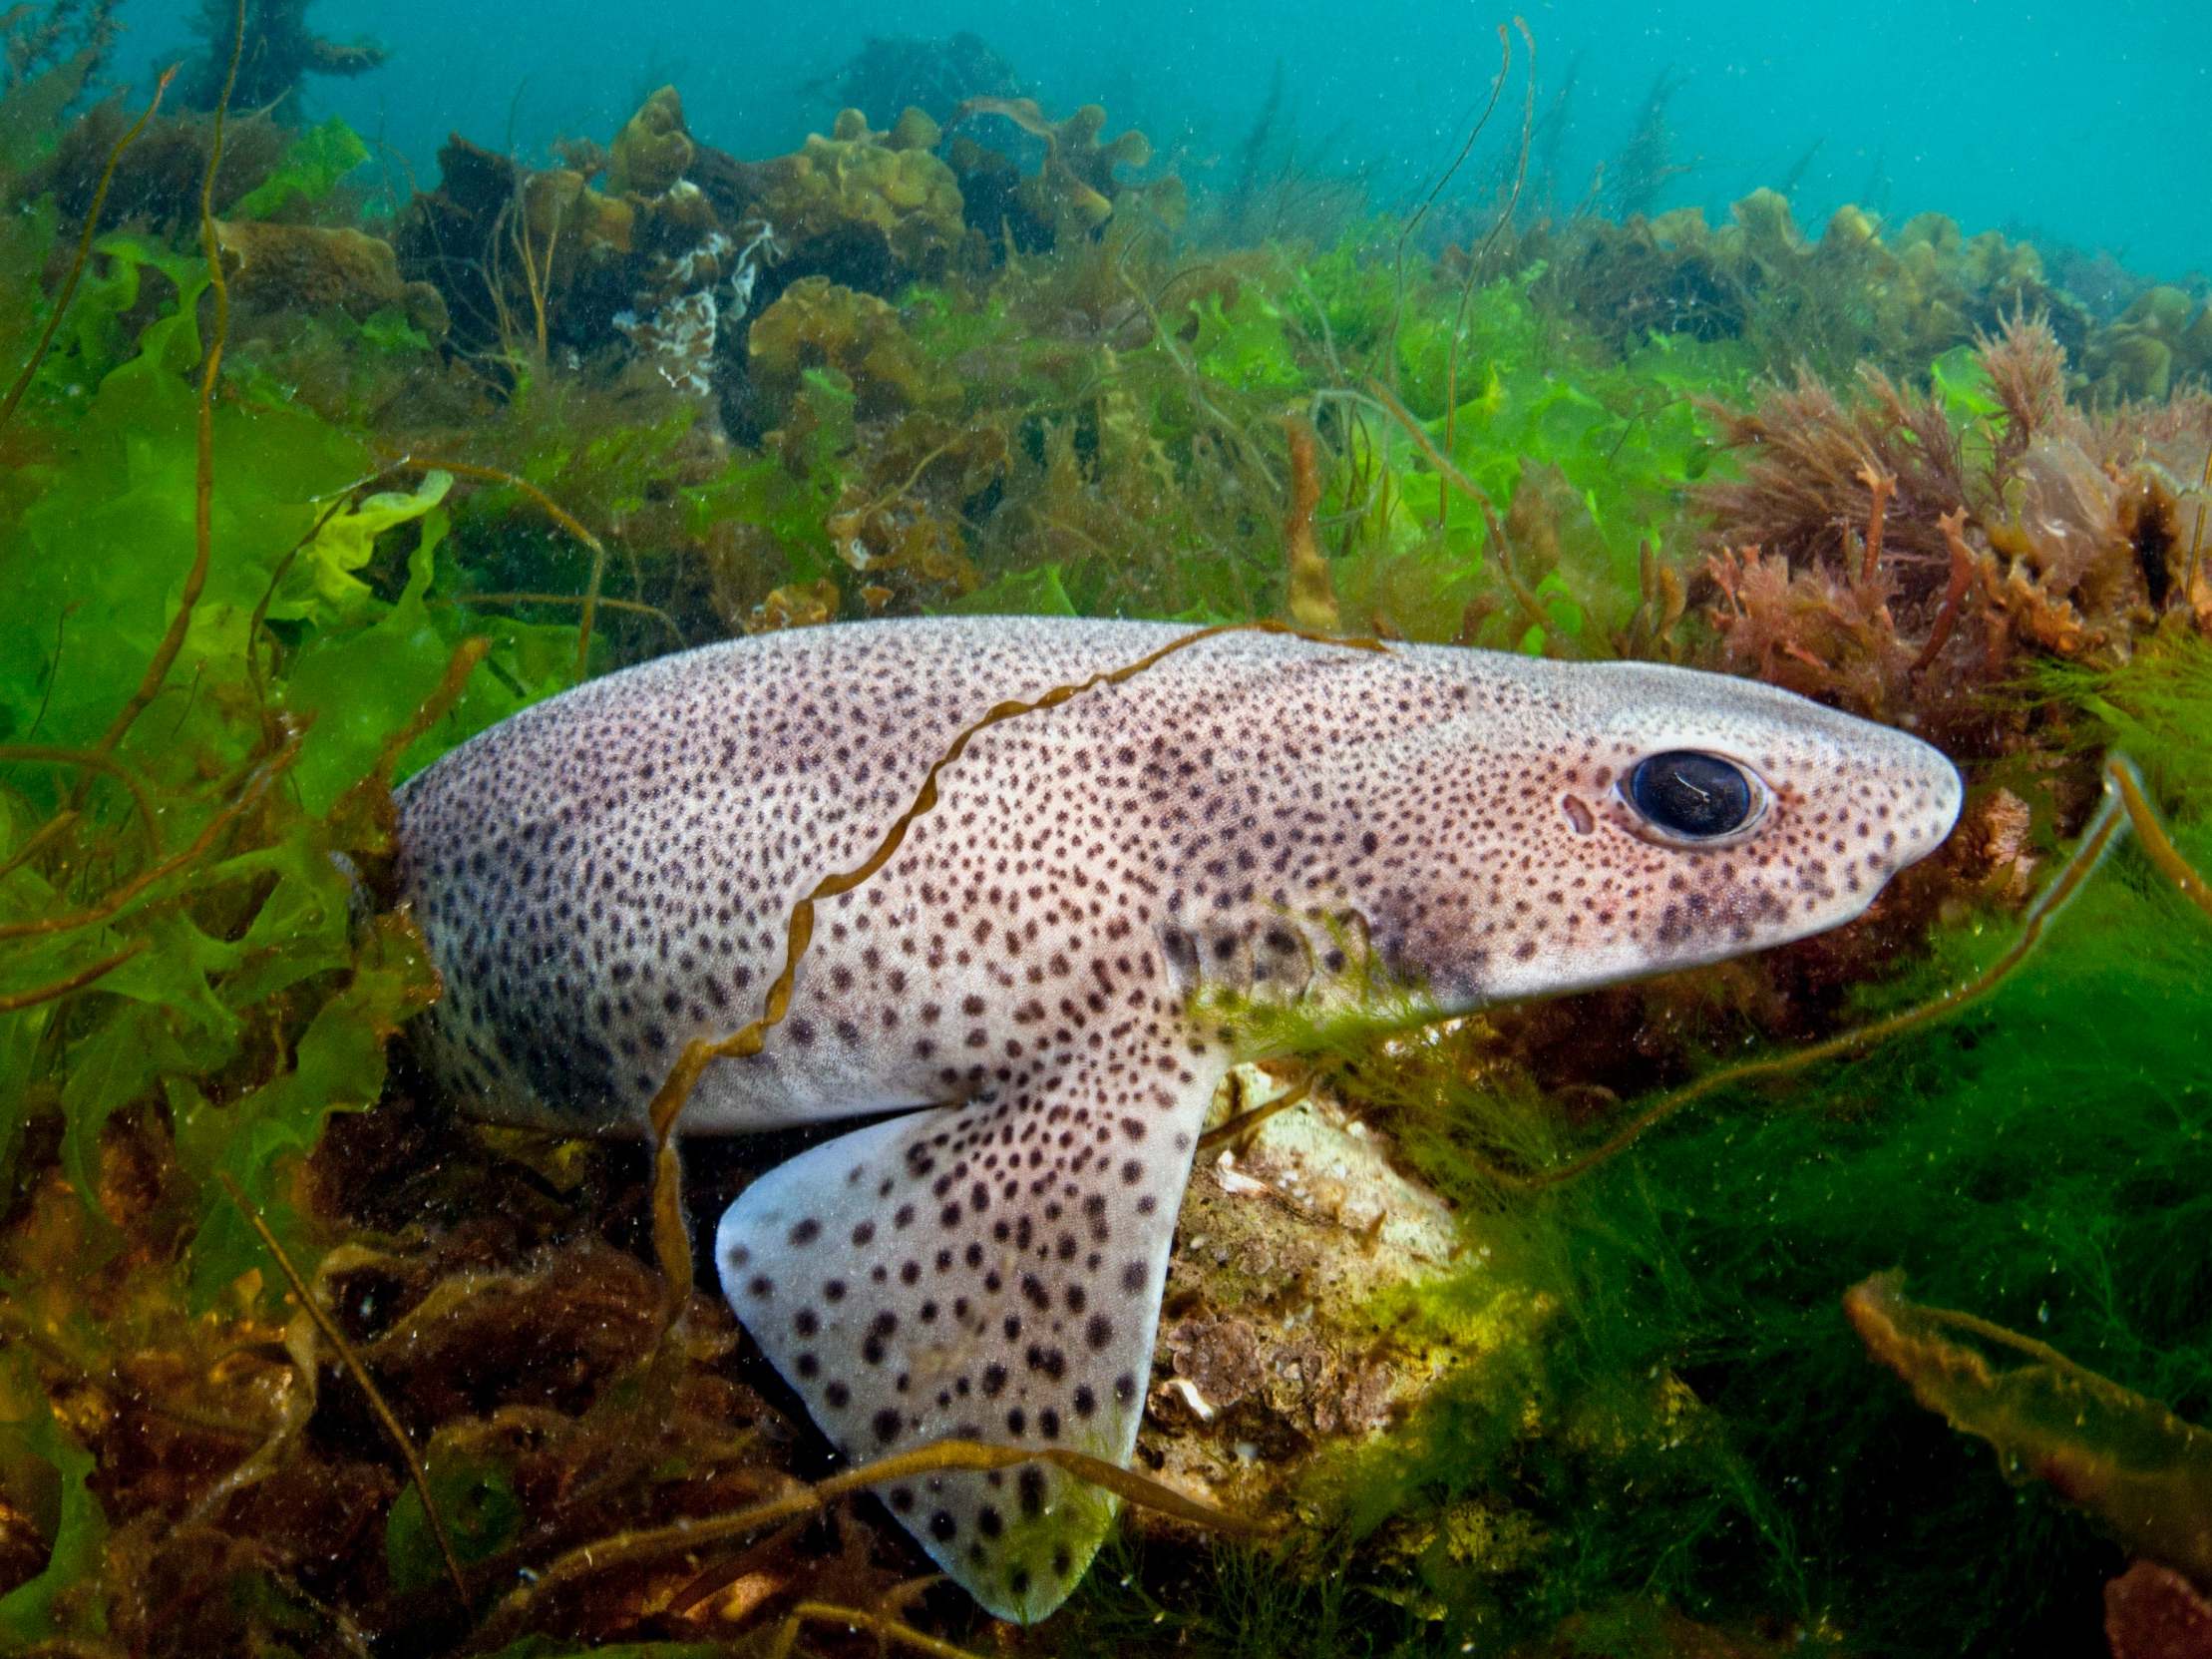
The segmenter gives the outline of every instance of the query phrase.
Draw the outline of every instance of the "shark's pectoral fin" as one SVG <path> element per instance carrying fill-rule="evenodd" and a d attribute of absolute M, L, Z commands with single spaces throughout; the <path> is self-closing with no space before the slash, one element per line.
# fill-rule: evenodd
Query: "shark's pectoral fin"
<path fill-rule="evenodd" d="M 1072 1062 L 987 1097 L 882 1122 L 817 1147 L 761 1176 L 723 1215 L 715 1248 L 724 1290 L 740 1319 L 845 1456 L 859 1462 L 946 1438 L 1073 1449 L 1126 1465 L 1142 1412 L 1172 1234 L 1216 1068 L 1187 1065 L 1163 1047 L 1160 1069 Z M 1039 1461 L 992 1473 L 950 1472 L 888 1485 L 881 1495 L 936 1561 L 994 1615 L 1026 1622 L 1046 1617 L 1072 1589 L 1112 1522 L 1115 1498 Z"/>

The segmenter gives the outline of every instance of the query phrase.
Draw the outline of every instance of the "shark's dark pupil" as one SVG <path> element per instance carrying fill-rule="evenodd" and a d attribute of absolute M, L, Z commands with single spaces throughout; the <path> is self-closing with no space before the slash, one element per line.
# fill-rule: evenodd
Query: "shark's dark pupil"
<path fill-rule="evenodd" d="M 1738 765 L 1718 757 L 1693 751 L 1670 751 L 1646 758 L 1629 774 L 1627 792 L 1636 809 L 1655 826 L 1673 835 L 1695 839 L 1719 837 L 1740 828 L 1751 815 L 1754 799 L 1751 783 Z"/>

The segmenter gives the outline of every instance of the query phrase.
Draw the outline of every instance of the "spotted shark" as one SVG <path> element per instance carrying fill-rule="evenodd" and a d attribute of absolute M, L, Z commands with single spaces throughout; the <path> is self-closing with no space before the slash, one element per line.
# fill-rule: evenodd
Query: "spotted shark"
<path fill-rule="evenodd" d="M 1289 635 L 1234 631 L 1202 639 L 1135 674 L 977 731 L 887 863 L 820 908 L 787 1008 L 756 1055 L 712 1061 L 687 1102 L 684 1131 L 731 1133 L 875 1117 L 765 1172 L 720 1217 L 714 1259 L 734 1314 L 843 1457 L 860 1461 L 955 1437 L 1130 1460 L 1142 1413 L 1172 1236 L 1205 1112 L 1240 1048 L 1209 1008 L 1209 993 L 1342 1011 L 1390 985 L 1389 1018 L 1438 1016 L 1707 963 L 1827 930 L 1865 911 L 1890 877 L 1943 842 L 1961 806 L 1959 774 L 1926 743 L 1758 683 L 1650 663 L 1573 663 L 1431 645 L 1360 649 Z M 434 1079 L 475 1115 L 577 1133 L 634 1132 L 680 1051 L 752 1021 L 785 958 L 792 907 L 822 878 L 868 861 L 957 736 L 995 705 L 1082 683 L 1158 651 L 1188 630 L 1136 622 L 987 619 L 885 622 L 791 630 L 670 655 L 596 680 L 516 715 L 451 752 L 399 792 L 400 883 L 445 983 L 418 1040 Z M 889 1480 L 879 1494 L 933 1559 L 994 1615 L 1035 1622 L 1069 1595 L 1112 1523 L 1112 1496 L 1046 1462 Z"/>

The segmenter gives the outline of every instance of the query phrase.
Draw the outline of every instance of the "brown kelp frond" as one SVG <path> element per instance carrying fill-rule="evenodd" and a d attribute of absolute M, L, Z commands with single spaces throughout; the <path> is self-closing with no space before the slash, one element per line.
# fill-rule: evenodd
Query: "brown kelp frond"
<path fill-rule="evenodd" d="M 1843 1297 L 1844 1310 L 1872 1356 L 1905 1381 L 1923 1406 L 1944 1416 L 1954 1428 L 1993 1446 L 2010 1478 L 2019 1470 L 2034 1475 L 2135 1552 L 2212 1585 L 2212 1431 L 2186 1423 L 2158 1404 L 2099 1376 L 2041 1342 L 1962 1311 L 1916 1304 L 1903 1297 L 1901 1275 L 1882 1275 L 1856 1285 Z"/>
<path fill-rule="evenodd" d="M 1341 616 L 1332 577 L 1315 539 L 1314 518 L 1321 494 L 1316 455 L 1316 441 L 1310 425 L 1295 415 L 1286 418 L 1285 425 L 1290 464 L 1290 504 L 1285 519 L 1284 538 L 1289 572 L 1288 605 L 1290 621 L 1299 627 L 1317 633 L 1335 633 L 1341 628 Z"/>

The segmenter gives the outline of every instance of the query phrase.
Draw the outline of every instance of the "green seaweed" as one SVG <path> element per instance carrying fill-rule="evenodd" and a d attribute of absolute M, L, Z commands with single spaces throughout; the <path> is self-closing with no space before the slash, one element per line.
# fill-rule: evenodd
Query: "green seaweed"
<path fill-rule="evenodd" d="M 440 1459 L 431 1477 L 431 1492 L 449 1532 L 457 1556 L 464 1565 L 475 1565 L 513 1544 L 520 1529 L 524 1509 L 514 1485 L 513 1471 L 498 1460 L 477 1455 Z M 442 1579 L 446 1568 L 422 1495 L 411 1487 L 393 1505 L 385 1520 L 385 1557 L 395 1585 L 408 1590 L 422 1589 Z"/>
<path fill-rule="evenodd" d="M 68 412 L 19 473 L 0 548 L 17 581 L 0 632 L 0 739 L 8 742 L 8 857 L 0 914 L 8 933 L 0 1171 L 13 1175 L 35 1126 L 59 1119 L 55 1163 L 83 1207 L 77 1273 L 99 1273 L 145 1247 L 140 1203 L 115 1184 L 119 1123 L 135 1138 L 155 1128 L 175 1165 L 182 1251 L 164 1251 L 178 1308 L 208 1311 L 264 1281 L 267 1256 L 223 1189 L 228 1180 L 300 1260 L 312 1263 L 326 1237 L 295 1184 L 332 1113 L 367 1108 L 383 1093 L 389 1036 L 436 992 L 412 929 L 388 917 L 356 929 L 353 891 L 334 854 L 369 863 L 383 853 L 381 792 L 413 730 L 427 755 L 565 681 L 520 624 L 495 623 L 489 693 L 441 696 L 470 625 L 461 612 L 428 607 L 447 480 L 350 506 L 347 496 L 369 470 L 364 442 L 298 408 L 233 395 L 209 410 L 215 468 L 204 580 L 181 631 L 178 597 L 195 548 L 197 305 L 207 274 L 162 249 L 114 235 L 99 243 L 108 275 L 89 284 L 39 383 L 96 375 L 89 397 L 35 400 L 34 418 Z M 40 1634 L 98 1623 L 99 1511 L 84 1491 L 92 1457 L 58 1437 L 35 1390 L 0 1436 L 10 1457 L 57 1470 L 63 1501 L 47 1568 L 6 1602 L 10 1631 Z M 398 593 L 364 580 L 385 546 L 420 529 Z M 87 1307 L 66 1318 L 79 1352 L 97 1356 L 112 1341 Z M 146 270 L 166 278 L 172 297 L 129 335 Z M 0 1280 L 22 1310 L 59 1290 L 7 1269 Z M 166 681 L 140 687 L 167 634 L 177 646 Z"/>
<path fill-rule="evenodd" d="M 42 1467 L 50 1474 L 51 1513 L 41 1518 L 53 1541 L 46 1564 L 37 1574 L 0 1595 L 0 1638 L 26 1648 L 46 1638 L 58 1625 L 57 1599 L 78 1587 L 96 1571 L 107 1528 L 101 1506 L 87 1485 L 96 1460 L 62 1429 L 22 1356 L 17 1356 L 0 1382 L 7 1392 L 0 1406 L 0 1454 L 10 1488 L 20 1489 L 30 1471 L 26 1464 Z"/>
<path fill-rule="evenodd" d="M 295 137 L 274 172 L 229 207 L 232 217 L 265 218 L 320 207 L 347 176 L 370 159 L 367 146 L 341 118 L 333 117 Z"/>
<path fill-rule="evenodd" d="M 1192 348 L 1195 365 L 1207 378 L 1239 392 L 1284 393 L 1306 386 L 1307 378 L 1290 349 L 1283 310 L 1264 293 L 1246 287 L 1226 306 L 1220 293 L 1211 294 L 1194 309 L 1198 329 Z"/>
<path fill-rule="evenodd" d="M 1047 565 L 1027 571 L 1003 575 L 979 590 L 942 606 L 942 615 L 983 616 L 995 615 L 1072 617 L 1079 614 L 1063 583 L 1062 575 L 1057 566 Z"/>

